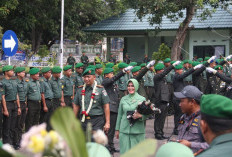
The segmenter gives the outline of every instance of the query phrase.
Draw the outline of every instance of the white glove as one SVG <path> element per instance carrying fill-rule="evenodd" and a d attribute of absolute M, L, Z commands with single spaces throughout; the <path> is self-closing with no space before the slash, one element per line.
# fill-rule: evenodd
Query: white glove
<path fill-rule="evenodd" d="M 231 67 L 229 68 L 232 68 L 232 64 L 228 65 Z"/>
<path fill-rule="evenodd" d="M 215 74 L 217 73 L 217 70 L 214 69 L 210 67 L 207 67 L 206 70 L 207 72 Z"/>
<path fill-rule="evenodd" d="M 123 69 L 123 71 L 124 73 L 129 71 L 133 69 L 133 66 L 129 66 Z"/>
<path fill-rule="evenodd" d="M 181 62 L 182 61 L 175 61 L 177 62 L 173 63 L 173 66 L 179 65 Z"/>
<path fill-rule="evenodd" d="M 214 62 L 214 61 L 216 58 L 216 56 L 212 56 L 208 61 L 208 63 L 210 63 Z"/>
<path fill-rule="evenodd" d="M 193 69 L 195 70 L 200 68 L 204 65 L 203 64 L 200 64 L 196 65 Z"/>
<path fill-rule="evenodd" d="M 229 61 L 232 57 L 232 55 L 230 55 L 226 57 L 226 61 Z"/>
<path fill-rule="evenodd" d="M 155 62 L 155 60 L 153 60 L 145 67 L 149 68 L 153 66 L 154 66 Z"/>

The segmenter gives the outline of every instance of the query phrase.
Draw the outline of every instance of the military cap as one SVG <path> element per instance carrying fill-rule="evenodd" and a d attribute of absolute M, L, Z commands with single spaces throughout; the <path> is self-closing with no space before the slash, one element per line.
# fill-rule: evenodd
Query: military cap
<path fill-rule="evenodd" d="M 51 68 L 49 67 L 45 67 L 40 70 L 42 71 L 40 72 L 45 73 L 51 70 Z"/>
<path fill-rule="evenodd" d="M 105 68 L 104 72 L 102 73 L 104 74 L 108 74 L 114 71 L 114 69 L 112 68 Z"/>
<path fill-rule="evenodd" d="M 210 58 L 211 57 L 206 57 L 205 56 L 204 61 L 208 61 Z"/>
<path fill-rule="evenodd" d="M 83 72 L 82 76 L 89 75 L 95 75 L 95 69 L 93 68 L 88 68 Z"/>
<path fill-rule="evenodd" d="M 130 62 L 129 65 L 132 66 L 137 66 L 137 63 L 135 62 Z"/>
<path fill-rule="evenodd" d="M 220 95 L 214 94 L 209 94 L 207 95 L 203 95 L 201 99 L 201 112 L 207 115 L 214 116 L 220 118 L 227 118 L 232 119 L 232 100 L 226 97 Z"/>
<path fill-rule="evenodd" d="M 206 64 L 207 62 L 208 61 L 203 61 L 203 64 Z"/>
<path fill-rule="evenodd" d="M 19 73 L 25 71 L 25 67 L 17 67 L 14 69 L 15 73 Z"/>
<path fill-rule="evenodd" d="M 102 64 L 97 64 L 95 65 L 96 69 L 99 69 L 103 67 Z"/>
<path fill-rule="evenodd" d="M 199 62 L 203 61 L 203 58 L 198 58 L 197 61 Z"/>
<path fill-rule="evenodd" d="M 178 70 L 183 68 L 183 65 L 181 64 L 179 64 L 175 66 L 175 69 Z"/>
<path fill-rule="evenodd" d="M 194 61 L 192 65 L 194 68 L 195 66 L 200 64 L 200 62 L 196 61 Z"/>
<path fill-rule="evenodd" d="M 51 69 L 52 73 L 61 73 L 62 69 L 58 66 L 56 66 Z"/>
<path fill-rule="evenodd" d="M 78 68 L 83 67 L 83 63 L 77 63 L 75 66 L 75 68 Z"/>
<path fill-rule="evenodd" d="M 175 63 L 177 61 L 171 61 L 171 64 Z"/>
<path fill-rule="evenodd" d="M 186 60 L 183 61 L 183 64 L 189 63 L 188 62 L 187 58 Z"/>
<path fill-rule="evenodd" d="M 155 66 L 155 70 L 161 70 L 165 68 L 163 67 L 165 67 L 163 63 L 159 63 Z"/>
<path fill-rule="evenodd" d="M 140 63 L 140 67 L 145 67 L 146 65 L 146 63 L 142 63 L 141 65 Z"/>
<path fill-rule="evenodd" d="M 194 62 L 190 60 L 189 61 L 188 59 L 188 63 L 191 64 Z"/>
<path fill-rule="evenodd" d="M 223 70 L 223 66 L 219 65 L 218 65 L 213 68 L 216 70 Z"/>
<path fill-rule="evenodd" d="M 100 53 L 96 53 L 96 55 L 100 55 Z"/>
<path fill-rule="evenodd" d="M 170 58 L 166 58 L 164 61 L 164 63 L 166 63 L 171 62 L 171 59 Z"/>
<path fill-rule="evenodd" d="M 2 69 L 3 72 L 13 70 L 13 66 L 9 65 L 5 65 Z"/>
<path fill-rule="evenodd" d="M 191 149 L 184 145 L 176 142 L 170 142 L 168 143 L 167 143 L 161 146 L 158 150 L 156 154 L 156 157 L 194 157 L 194 155 Z"/>
<path fill-rule="evenodd" d="M 138 71 L 142 68 L 140 66 L 136 66 L 130 71 L 133 73 Z"/>
<path fill-rule="evenodd" d="M 126 63 L 122 62 L 118 64 L 118 68 L 123 69 L 121 68 L 126 68 L 128 65 Z"/>
<path fill-rule="evenodd" d="M 106 66 L 106 68 L 113 68 L 114 64 L 112 63 L 107 63 Z"/>
<path fill-rule="evenodd" d="M 72 69 L 72 65 L 67 65 L 62 69 L 65 71 L 70 70 L 68 69 Z"/>
<path fill-rule="evenodd" d="M 33 68 L 31 69 L 30 69 L 29 73 L 30 75 L 34 75 L 38 73 L 39 73 L 40 69 L 38 68 Z"/>

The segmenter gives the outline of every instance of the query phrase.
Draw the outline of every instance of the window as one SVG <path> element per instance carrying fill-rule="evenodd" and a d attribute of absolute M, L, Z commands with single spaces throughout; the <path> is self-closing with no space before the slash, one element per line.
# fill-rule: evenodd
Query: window
<path fill-rule="evenodd" d="M 225 56 L 225 45 L 215 45 L 213 46 L 209 45 L 206 45 L 202 46 L 194 46 L 193 49 L 193 56 L 197 56 L 197 58 L 203 58 L 209 56 L 209 57 L 215 55 L 219 58 L 220 58 L 220 55 Z"/>

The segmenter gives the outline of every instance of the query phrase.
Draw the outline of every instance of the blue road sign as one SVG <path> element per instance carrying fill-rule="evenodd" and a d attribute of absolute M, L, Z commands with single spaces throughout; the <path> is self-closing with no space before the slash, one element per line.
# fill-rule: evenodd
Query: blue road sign
<path fill-rule="evenodd" d="M 14 56 L 18 49 L 18 40 L 16 34 L 11 30 L 9 30 L 5 32 L 2 38 L 2 48 L 4 52 L 5 55 L 10 56 Z"/>

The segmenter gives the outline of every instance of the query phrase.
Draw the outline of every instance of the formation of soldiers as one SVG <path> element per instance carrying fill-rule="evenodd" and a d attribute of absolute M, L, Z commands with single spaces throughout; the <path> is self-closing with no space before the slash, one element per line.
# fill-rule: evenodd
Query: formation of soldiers
<path fill-rule="evenodd" d="M 57 66 L 52 68 L 46 67 L 41 69 L 33 68 L 29 70 L 30 78 L 25 78 L 25 67 L 19 67 L 13 68 L 13 66 L 7 65 L 3 67 L 4 78 L 0 83 L 1 104 L 2 108 L 0 118 L 0 135 L 4 143 L 8 143 L 18 150 L 21 137 L 25 126 L 25 131 L 27 131 L 34 125 L 41 123 L 46 122 L 48 130 L 52 129 L 49 123 L 49 119 L 56 108 L 67 106 L 72 108 L 77 117 L 81 120 L 83 129 L 85 130 L 88 122 L 92 123 L 93 131 L 100 129 L 104 130 L 108 134 L 109 143 L 107 147 L 111 153 L 117 152 L 114 146 L 113 139 L 115 132 L 115 128 L 119 103 L 122 97 L 127 95 L 127 81 L 132 78 L 136 79 L 139 83 L 138 93 L 155 104 L 162 112 L 155 116 L 154 129 L 154 134 L 157 140 L 167 139 L 163 131 L 165 120 L 168 113 L 168 108 L 174 107 L 174 116 L 175 126 L 173 133 L 178 135 L 178 127 L 180 118 L 182 114 L 180 107 L 180 99 L 174 96 L 173 92 L 181 92 L 184 87 L 188 85 L 192 85 L 198 88 L 202 92 L 206 94 L 220 94 L 232 98 L 232 84 L 231 72 L 232 56 L 217 60 L 215 56 L 211 57 L 200 58 L 196 61 L 187 60 L 181 61 L 171 61 L 170 57 L 162 61 L 157 62 L 153 60 L 147 63 L 143 63 L 139 65 L 135 62 L 122 62 L 117 65 L 119 71 L 116 75 L 114 72 L 115 64 L 115 60 L 106 64 L 100 64 L 101 60 L 98 54 L 95 65 L 88 65 L 88 58 L 84 53 L 80 63 L 73 65 L 75 61 L 71 59 L 70 64 L 63 67 L 63 69 Z M 14 72 L 17 79 L 12 79 Z M 41 72 L 43 77 L 38 77 Z M 64 76 L 60 78 L 62 71 Z M 73 74 L 72 68 L 76 69 Z"/>

